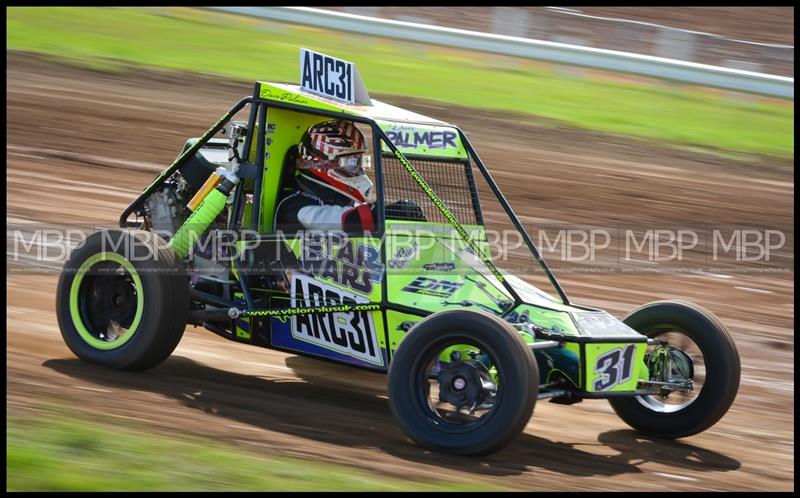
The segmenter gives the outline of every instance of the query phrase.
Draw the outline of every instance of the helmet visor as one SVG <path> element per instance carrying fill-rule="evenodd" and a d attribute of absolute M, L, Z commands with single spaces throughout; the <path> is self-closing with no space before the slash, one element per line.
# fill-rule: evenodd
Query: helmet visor
<path fill-rule="evenodd" d="M 365 174 L 365 169 L 369 169 L 371 165 L 370 157 L 365 154 L 352 154 L 354 155 L 349 155 L 338 158 L 338 163 L 335 168 L 340 172 L 348 176 L 359 176 Z"/>

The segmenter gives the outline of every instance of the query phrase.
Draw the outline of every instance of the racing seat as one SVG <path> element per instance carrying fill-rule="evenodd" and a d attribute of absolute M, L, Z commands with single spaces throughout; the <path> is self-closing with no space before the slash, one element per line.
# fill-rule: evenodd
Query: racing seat
<path fill-rule="evenodd" d="M 287 196 L 292 194 L 296 190 L 296 186 L 294 178 L 296 157 L 298 153 L 296 145 L 292 145 L 287 151 L 284 156 L 284 160 L 282 166 L 282 171 L 278 189 L 278 203 Z"/>

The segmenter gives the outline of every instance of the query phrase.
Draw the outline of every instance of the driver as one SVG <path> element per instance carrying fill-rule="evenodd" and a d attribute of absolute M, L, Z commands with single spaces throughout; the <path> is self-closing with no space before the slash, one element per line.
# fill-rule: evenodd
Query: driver
<path fill-rule="evenodd" d="M 275 223 L 276 228 L 333 231 L 375 231 L 375 223 L 372 207 L 375 200 L 372 182 L 366 174 L 364 168 L 369 166 L 365 136 L 350 122 L 342 120 L 331 120 L 311 126 L 304 134 L 296 149 L 294 163 L 293 192 L 283 198 L 276 208 Z"/>

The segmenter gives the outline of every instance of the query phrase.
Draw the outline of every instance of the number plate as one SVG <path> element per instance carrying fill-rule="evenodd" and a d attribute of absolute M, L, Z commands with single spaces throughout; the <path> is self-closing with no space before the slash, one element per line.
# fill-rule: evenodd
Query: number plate
<path fill-rule="evenodd" d="M 640 343 L 638 344 L 586 344 L 586 390 L 590 392 L 623 391 L 631 391 L 635 389 L 643 366 L 643 358 L 646 348 L 646 344 Z"/>

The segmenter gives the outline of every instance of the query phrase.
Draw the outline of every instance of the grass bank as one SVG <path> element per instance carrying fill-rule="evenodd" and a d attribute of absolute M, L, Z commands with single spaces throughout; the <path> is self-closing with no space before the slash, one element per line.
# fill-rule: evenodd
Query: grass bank
<path fill-rule="evenodd" d="M 28 417 L 12 416 L 7 420 L 7 491 L 370 491 L 463 491 L 480 489 L 487 490 L 486 486 L 455 482 L 393 479 L 377 473 L 359 470 L 340 465 L 328 464 L 274 455 L 264 456 L 218 440 L 177 435 L 169 437 L 156 435 L 131 425 L 121 425 L 114 418 L 114 425 L 89 421 L 73 413 L 61 413 L 57 417 L 45 416 Z"/>
<path fill-rule="evenodd" d="M 417 97 L 482 109 L 521 112 L 552 119 L 581 128 L 730 151 L 792 157 L 793 153 L 793 103 L 757 98 L 734 98 L 724 92 L 708 91 L 677 85 L 651 84 L 598 76 L 596 72 L 584 71 L 582 76 L 532 61 L 516 59 L 294 25 L 282 24 L 188 8 L 7 8 L 7 48 L 35 52 L 66 58 L 107 71 L 119 70 L 122 64 L 141 64 L 175 70 L 209 73 L 249 80 L 298 81 L 298 47 L 314 49 L 355 62 L 370 92 Z"/>

